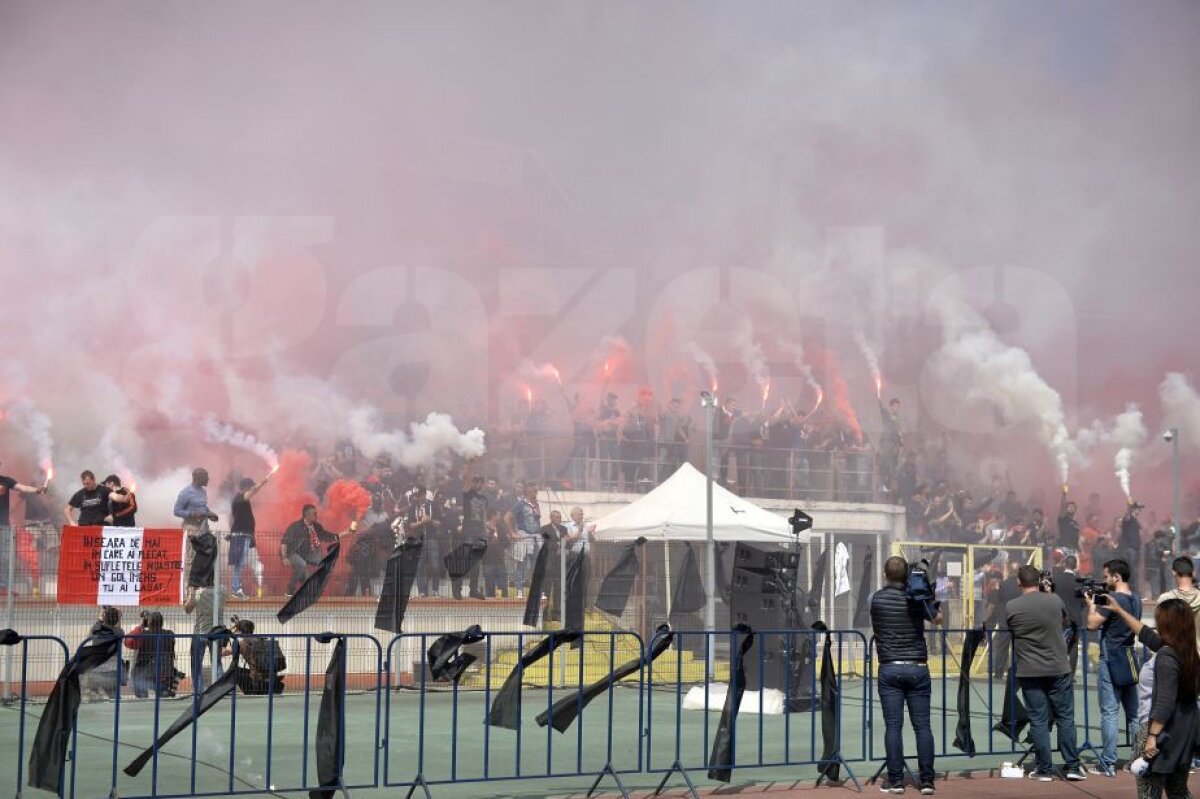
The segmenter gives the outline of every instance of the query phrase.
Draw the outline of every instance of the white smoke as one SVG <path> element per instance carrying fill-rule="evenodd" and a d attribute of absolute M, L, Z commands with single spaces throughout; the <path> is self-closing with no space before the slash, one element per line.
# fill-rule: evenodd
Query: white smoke
<path fill-rule="evenodd" d="M 253 453 L 263 460 L 269 468 L 274 469 L 280 464 L 276 451 L 265 442 L 261 441 L 254 435 L 218 420 L 213 414 L 207 414 L 200 425 L 207 443 L 222 444 Z"/>
<path fill-rule="evenodd" d="M 1115 474 L 1127 499 L 1131 499 L 1131 489 L 1130 466 L 1134 453 L 1145 441 L 1148 436 L 1148 432 L 1143 422 L 1142 414 L 1137 405 L 1130 403 L 1122 414 L 1117 416 L 1109 439 L 1119 447 L 1114 459 Z"/>
<path fill-rule="evenodd" d="M 107 464 L 106 468 L 119 476 L 124 486 L 130 487 L 134 480 L 134 474 L 118 444 L 119 429 L 115 423 L 110 423 L 106 426 L 97 449 L 97 454 L 101 462 Z"/>
<path fill-rule="evenodd" d="M 541 365 L 536 365 L 531 361 L 527 359 L 522 361 L 519 367 L 518 372 L 521 376 L 530 381 L 553 381 L 561 387 L 562 383 L 560 374 L 557 368 L 550 363 L 546 363 Z"/>
<path fill-rule="evenodd" d="M 175 501 L 180 491 L 192 483 L 192 469 L 185 467 L 179 467 L 150 478 L 137 480 L 138 513 L 137 518 L 139 525 L 148 527 L 157 526 L 171 527 L 179 524 L 180 520 L 173 516 Z M 213 501 L 210 493 L 210 507 Z"/>
<path fill-rule="evenodd" d="M 50 470 L 53 466 L 54 439 L 52 433 L 52 423 L 49 417 L 38 409 L 30 398 L 21 398 L 12 404 L 7 411 L 8 417 L 14 425 L 24 431 L 33 442 L 40 467 L 44 470 Z"/>
<path fill-rule="evenodd" d="M 766 360 L 762 347 L 755 340 L 752 326 L 749 321 L 744 320 L 734 334 L 734 343 L 737 348 L 742 362 L 750 376 L 758 386 L 764 396 L 769 389 L 770 377 Z"/>
<path fill-rule="evenodd" d="M 803 345 L 800 341 L 796 341 L 792 346 L 793 361 L 800 371 L 802 377 L 813 392 L 819 396 L 823 395 L 823 389 L 813 373 L 811 365 L 807 363 L 804 351 Z"/>
<path fill-rule="evenodd" d="M 861 329 L 857 329 L 854 334 L 855 342 L 867 363 L 868 367 L 877 390 L 880 390 L 882 378 L 877 352 L 877 348 L 871 344 Z"/>
<path fill-rule="evenodd" d="M 1179 429 L 1180 444 L 1192 447 L 1200 447 L 1200 396 L 1184 374 L 1176 372 L 1167 374 L 1158 389 L 1166 426 Z"/>
<path fill-rule="evenodd" d="M 1030 418 L 1037 420 L 1037 435 L 1054 458 L 1061 482 L 1067 484 L 1071 462 L 1077 457 L 1077 449 L 1067 430 L 1061 396 L 1037 372 L 1028 353 L 1023 349 L 1003 343 L 976 312 L 950 292 L 935 296 L 931 303 L 943 323 L 943 344 L 932 362 L 948 385 L 962 386 L 965 402 L 993 402 L 1007 420 L 1018 421 Z"/>
<path fill-rule="evenodd" d="M 688 348 L 691 355 L 708 379 L 709 389 L 715 391 L 718 386 L 718 373 L 716 363 L 712 357 L 694 341 L 693 341 L 688 343 Z"/>
<path fill-rule="evenodd" d="M 484 431 L 474 428 L 464 433 L 458 430 L 450 416 L 434 412 L 429 414 L 424 421 L 410 423 L 409 432 L 382 429 L 382 421 L 378 410 L 369 406 L 360 406 L 351 413 L 348 419 L 351 441 L 358 450 L 371 459 L 385 453 L 406 468 L 412 469 L 431 462 L 448 452 L 467 458 L 482 456 L 486 450 Z"/>

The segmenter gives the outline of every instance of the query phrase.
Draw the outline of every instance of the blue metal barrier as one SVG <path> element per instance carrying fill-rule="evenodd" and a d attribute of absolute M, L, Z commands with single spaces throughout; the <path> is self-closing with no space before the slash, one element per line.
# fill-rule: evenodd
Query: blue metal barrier
<path fill-rule="evenodd" d="M 818 674 L 826 635 L 831 637 L 838 692 L 837 749 L 827 761 L 845 767 L 851 782 L 858 783 L 848 764 L 865 761 L 867 754 L 868 679 L 860 679 L 860 689 L 850 696 L 847 690 L 858 677 L 846 674 L 870 673 L 870 653 L 866 637 L 857 631 L 781 630 L 755 630 L 754 634 L 771 645 L 758 645 L 746 668 L 750 685 L 770 683 L 784 685 L 777 695 L 784 711 L 777 718 L 763 713 L 764 694 L 759 693 L 759 712 L 754 720 L 741 713 L 730 729 L 732 763 L 711 763 L 710 758 L 717 725 L 712 716 L 724 708 L 713 703 L 702 676 L 698 683 L 703 696 L 698 737 L 694 725 L 685 725 L 683 659 L 676 659 L 665 710 L 657 707 L 654 679 L 647 691 L 646 772 L 663 775 L 656 793 L 661 792 L 672 775 L 679 772 L 693 796 L 696 790 L 688 771 L 722 768 L 735 769 L 813 765 L 823 762 L 823 753 L 818 751 L 819 719 L 821 688 Z M 719 649 L 735 650 L 738 633 L 727 631 L 676 631 L 676 642 L 680 648 L 703 654 L 703 663 L 712 662 Z M 847 711 L 861 715 L 862 729 L 855 751 L 847 752 L 841 734 L 842 719 Z M 668 727 L 655 727 L 655 715 L 665 711 L 670 717 Z M 806 657 L 812 657 L 811 670 L 799 666 Z M 700 640 L 701 647 L 687 645 Z M 736 679 L 731 667 L 729 681 Z M 748 741 L 752 753 L 744 752 Z M 853 667 L 863 663 L 863 671 Z"/>
<path fill-rule="evenodd" d="M 624 793 L 619 775 L 642 772 L 643 667 L 636 671 L 636 690 L 622 694 L 622 712 L 617 713 L 617 684 L 610 673 L 625 661 L 644 658 L 646 647 L 638 634 L 616 631 L 583 631 L 576 651 L 564 645 L 550 651 L 543 662 L 529 665 L 530 679 L 520 657 L 531 645 L 547 637 L 543 632 L 489 632 L 473 648 L 481 651 L 480 670 L 471 677 L 482 680 L 482 689 L 464 689 L 457 680 L 439 691 L 425 668 L 425 654 L 439 633 L 407 633 L 395 636 L 387 645 L 387 684 L 383 748 L 383 786 L 409 788 L 409 797 L 419 786 L 429 797 L 429 786 L 438 784 L 594 776 L 593 791 L 604 776 L 611 776 Z M 608 674 L 607 712 L 600 715 L 581 706 L 572 731 L 560 735 L 547 723 L 542 745 L 528 746 L 529 738 L 542 735 L 527 728 L 541 702 L 522 702 L 515 732 L 486 724 L 496 693 L 492 686 L 504 680 L 514 668 L 522 684 L 546 685 L 545 708 L 548 714 L 556 701 L 556 692 L 577 692 Z M 402 738 L 402 729 L 394 723 L 394 704 L 400 710 L 415 710 L 415 724 L 406 720 L 406 726 L 416 731 L 416 741 Z M 627 727 L 634 748 L 620 758 L 614 748 L 614 728 Z M 603 761 L 587 754 L 585 738 L 604 737 Z M 449 729 L 430 729 L 434 703 L 442 713 L 449 711 Z M 407 703 L 400 676 L 410 675 L 415 696 Z M 603 654 L 592 660 L 605 674 L 587 673 L 588 652 Z M 438 751 L 427 745 L 432 738 L 445 743 Z M 496 662 L 510 651 L 514 665 Z M 402 776 L 395 773 L 401 762 L 406 771 Z M 512 767 L 502 765 L 511 756 Z"/>
<path fill-rule="evenodd" d="M 130 699 L 117 690 L 111 705 L 104 703 L 99 712 L 112 707 L 111 732 L 106 736 L 88 729 L 86 736 L 112 742 L 109 795 L 130 799 L 171 799 L 175 797 L 258 794 L 266 791 L 299 792 L 322 788 L 310 767 L 312 691 L 323 692 L 322 680 L 313 686 L 313 642 L 326 634 L 258 634 L 233 636 L 235 641 L 261 640 L 267 642 L 267 669 L 261 697 L 239 697 L 236 689 L 209 713 L 216 718 L 227 716 L 228 734 L 217 743 L 203 743 L 205 749 L 215 749 L 221 763 L 202 753 L 201 730 L 197 720 L 201 693 L 195 689 L 202 655 L 190 657 L 193 688 L 190 698 L 177 701 L 156 682 L 150 699 Z M 341 789 L 377 787 L 379 780 L 378 758 L 374 756 L 379 741 L 383 659 L 381 644 L 372 636 L 360 634 L 333 634 L 331 645 L 340 637 L 348 643 L 361 642 L 374 666 L 374 681 L 365 687 L 368 694 L 373 694 L 374 729 L 363 749 L 373 752 L 369 769 L 362 779 L 352 780 L 343 772 Z M 163 713 L 168 724 L 190 705 L 192 715 L 189 755 L 169 751 L 170 744 L 154 752 L 146 770 L 134 778 L 123 773 L 124 762 L 142 749 L 149 749 L 165 729 Z M 244 761 L 238 759 L 239 722 L 243 728 L 262 724 L 266 745 L 261 780 L 247 780 Z M 303 648 L 303 662 L 292 665 L 292 670 L 302 665 L 303 689 L 276 691 L 276 643 L 294 641 Z M 180 639 L 208 646 L 215 643 L 204 635 L 176 634 L 145 634 L 137 637 L 144 642 L 154 640 L 154 675 L 174 666 L 164 661 Z M 77 786 L 92 795 L 96 789 L 94 782 L 82 786 L 78 772 L 80 727 L 99 726 L 83 719 L 76 727 L 69 753 L 69 799 L 75 798 Z M 296 731 L 277 717 L 283 702 L 291 709 L 300 704 L 303 715 L 299 739 L 280 746 L 279 731 Z M 164 769 L 162 758 L 182 758 L 187 761 L 186 786 L 163 787 L 162 775 L 179 776 L 179 768 Z M 134 742 L 128 732 L 122 737 L 122 717 L 131 713 L 138 718 L 136 725 L 147 728 Z M 200 783 L 199 774 L 201 767 L 221 775 L 220 785 Z M 126 667 L 119 655 L 117 659 L 117 685 L 121 684 Z M 229 666 L 238 660 L 238 643 L 230 647 Z M 343 749 L 347 730 L 343 713 L 340 723 Z M 317 675 L 325 674 L 324 658 L 316 666 Z M 135 709 L 150 706 L 149 720 Z M 95 771 L 89 761 L 86 772 L 94 781 Z M 341 705 L 345 708 L 345 681 Z M 364 732 L 355 724 L 356 733 Z"/>
<path fill-rule="evenodd" d="M 30 643 L 44 642 L 47 646 L 56 644 L 62 655 L 61 662 L 55 656 L 52 662 L 52 668 L 47 672 L 51 683 L 70 659 L 70 650 L 66 643 L 55 636 L 35 635 L 31 636 L 21 636 L 16 640 L 9 640 L 4 648 L 19 647 L 20 677 L 17 685 L 19 693 L 16 699 L 18 713 L 17 728 L 17 746 L 14 753 L 16 764 L 8 772 L 15 777 L 13 796 L 20 798 L 25 777 L 25 765 L 26 757 L 25 744 L 27 728 L 30 675 Z M 4 704 L 9 705 L 13 700 L 11 699 Z"/>

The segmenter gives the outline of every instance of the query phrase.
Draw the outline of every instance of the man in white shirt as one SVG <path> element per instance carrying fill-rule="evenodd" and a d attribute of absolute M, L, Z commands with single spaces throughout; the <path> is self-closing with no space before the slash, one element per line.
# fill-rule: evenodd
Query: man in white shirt
<path fill-rule="evenodd" d="M 566 525 L 567 533 L 564 539 L 567 549 L 570 554 L 586 553 L 590 552 L 590 547 L 594 539 L 595 523 L 584 524 L 584 513 L 582 507 L 576 506 L 571 509 L 570 513 L 571 521 Z"/>

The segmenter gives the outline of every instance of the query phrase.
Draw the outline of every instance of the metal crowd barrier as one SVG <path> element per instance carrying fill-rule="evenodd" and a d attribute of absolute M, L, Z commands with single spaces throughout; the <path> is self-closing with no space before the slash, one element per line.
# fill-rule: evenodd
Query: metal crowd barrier
<path fill-rule="evenodd" d="M 856 676 L 870 671 L 870 652 L 867 639 L 859 631 L 779 630 L 755 630 L 760 645 L 753 647 L 745 660 L 748 686 L 783 683 L 783 691 L 773 687 L 774 697 L 758 691 L 758 713 L 753 713 L 754 698 L 749 691 L 742 699 L 741 710 L 730 729 L 731 745 L 729 762 L 709 762 L 722 708 L 702 686 L 697 690 L 703 715 L 699 725 L 684 725 L 685 699 L 682 660 L 677 659 L 674 666 L 676 678 L 665 691 L 647 690 L 646 773 L 663 774 L 657 794 L 675 773 L 680 773 L 694 797 L 695 787 L 688 772 L 716 768 L 731 770 L 835 763 L 846 769 L 848 780 L 859 785 L 850 765 L 868 759 L 867 722 L 870 702 L 869 681 Z M 821 744 L 822 654 L 827 634 L 831 641 L 837 691 L 835 723 L 836 750 L 826 755 Z M 736 650 L 738 633 L 734 631 L 676 631 L 677 645 L 703 653 L 704 663 L 715 663 L 717 657 Z M 850 751 L 841 733 L 846 711 L 861 718 L 861 733 Z M 723 669 L 714 669 L 714 681 L 738 685 L 732 666 L 727 675 Z M 762 712 L 768 700 L 778 700 L 783 713 L 769 714 Z M 655 715 L 667 715 L 665 729 L 655 729 Z M 801 669 L 799 663 L 811 657 L 812 669 Z"/>
<path fill-rule="evenodd" d="M 201 695 L 184 683 L 175 698 L 154 687 L 140 700 L 116 691 L 109 701 L 83 704 L 69 747 L 59 796 L 96 795 L 102 788 L 124 799 L 175 799 L 185 796 L 229 796 L 322 790 L 311 753 L 331 635 L 353 646 L 372 673 L 356 672 L 354 720 L 340 719 L 343 771 L 338 790 L 398 787 L 430 797 L 432 785 L 594 776 L 590 795 L 607 775 L 624 794 L 623 774 L 659 775 L 659 792 L 678 774 L 694 795 L 693 771 L 838 765 L 857 787 L 851 764 L 883 761 L 876 733 L 874 640 L 852 630 L 761 630 L 744 662 L 747 688 L 783 685 L 776 698 L 784 712 L 776 716 L 758 712 L 750 690 L 728 733 L 732 755 L 727 762 L 710 762 L 723 704 L 705 685 L 739 680 L 729 657 L 738 649 L 738 631 L 675 631 L 672 647 L 647 666 L 647 655 L 659 641 L 620 631 L 587 631 L 536 661 L 523 666 L 522 656 L 547 637 L 545 632 L 490 632 L 460 650 L 476 658 L 456 680 L 439 681 L 430 673 L 426 654 L 440 633 L 406 633 L 391 638 L 385 647 L 370 635 L 292 634 L 237 636 L 268 641 L 269 670 L 274 672 L 276 642 L 288 658 L 287 685 L 279 691 L 269 679 L 262 696 L 230 696 L 197 721 Z M 1013 731 L 996 733 L 1006 695 L 1017 704 L 1011 647 L 1002 655 L 1005 630 L 989 630 L 967 672 L 975 755 L 1029 755 L 1026 744 Z M 6 648 L 20 660 L 15 751 L 0 754 L 20 796 L 27 773 L 31 686 L 31 663 L 56 674 L 71 656 L 66 643 L 52 636 L 11 637 Z M 951 744 L 957 720 L 956 696 L 963 669 L 958 653 L 967 629 L 930 630 L 935 757 L 966 757 Z M 563 734 L 534 719 L 591 684 L 599 693 Z M 1076 689 L 1083 709 L 1077 716 L 1081 752 L 1097 749 L 1089 740 L 1091 676 L 1086 631 L 1080 631 L 1081 670 Z M 193 724 L 175 742 L 153 753 L 144 772 L 132 778 L 121 769 L 140 751 L 149 748 L 172 720 L 190 713 Z M 511 673 L 522 687 L 523 702 L 515 707 L 515 729 L 486 724 L 498 692 Z M 156 641 L 153 674 L 161 675 L 168 652 L 211 646 L 210 637 L 180 634 L 138 636 Z M 833 723 L 832 751 L 821 741 L 823 690 L 836 689 Z M 834 677 L 823 685 L 821 664 L 826 639 L 830 643 Z M 252 762 L 238 751 L 239 740 L 255 740 L 262 761 Z M 188 655 L 173 660 L 193 680 L 199 670 Z M 119 686 L 128 667 L 118 656 L 114 683 Z M 622 681 L 611 677 L 616 666 L 634 663 Z M 1006 678 L 995 678 L 997 658 L 1006 658 Z M 857 735 L 843 736 L 843 725 L 862 727 Z"/>
<path fill-rule="evenodd" d="M 356 640 L 374 651 L 377 676 L 365 690 L 374 694 L 375 720 L 371 749 L 379 738 L 382 654 L 379 642 L 369 635 L 334 634 L 334 640 L 315 651 L 313 645 L 322 634 L 236 635 L 241 643 L 255 638 L 269 642 L 268 674 L 276 673 L 275 642 L 293 651 L 302 650 L 302 661 L 290 660 L 288 666 L 302 686 L 277 691 L 274 679 L 265 680 L 263 696 L 241 696 L 238 689 L 198 720 L 201 693 L 194 690 L 198 664 L 192 655 L 174 659 L 194 685 L 186 699 L 163 696 L 171 692 L 151 689 L 152 697 L 134 700 L 118 690 L 111 701 L 78 720 L 68 752 L 68 763 L 62 794 L 74 799 L 79 788 L 87 794 L 95 793 L 95 776 L 108 769 L 109 796 L 125 799 L 167 799 L 190 796 L 223 796 L 320 790 L 310 755 L 315 729 L 315 709 L 319 707 L 327 658 L 337 638 L 345 639 L 349 648 Z M 142 749 L 148 749 L 175 718 L 191 710 L 189 753 L 182 757 L 171 744 L 154 752 L 146 769 L 136 777 L 127 776 L 122 769 Z M 260 727 L 265 741 L 265 761 L 247 764 L 237 753 L 238 738 L 257 735 Z M 152 723 L 135 727 L 136 734 L 122 728 L 122 709 L 137 703 L 152 704 Z M 376 787 L 379 783 L 377 758 L 372 758 L 367 776 L 354 781 L 355 767 L 346 764 L 341 789 Z M 80 736 L 111 742 L 112 754 L 104 762 L 80 759 L 88 752 L 79 743 Z M 186 634 L 146 635 L 138 639 L 161 639 L 174 647 L 179 641 L 196 642 L 206 648 L 214 644 L 207 636 Z M 276 719 L 283 704 L 302 707 L 302 721 L 298 731 Z M 172 762 L 180 758 L 186 762 L 186 789 L 161 785 L 163 776 L 177 777 L 182 770 Z M 120 686 L 126 673 L 124 640 L 130 636 L 121 636 L 122 649 L 116 665 L 116 681 Z M 166 649 L 155 646 L 154 674 L 160 674 Z M 205 674 L 203 685 L 212 683 L 208 661 L 200 668 Z M 246 771 L 261 768 L 260 779 L 247 779 Z M 216 775 L 216 779 L 199 774 L 201 768 Z M 80 769 L 90 776 L 82 786 Z M 343 717 L 343 748 L 346 727 Z"/>
<path fill-rule="evenodd" d="M 618 684 L 610 673 L 624 662 L 643 658 L 646 648 L 640 636 L 626 631 L 583 631 L 574 650 L 568 642 L 550 651 L 544 660 L 524 666 L 521 655 L 548 635 L 542 632 L 490 632 L 470 648 L 480 666 L 470 675 L 482 688 L 464 689 L 459 681 L 434 683 L 424 663 L 424 655 L 440 633 L 412 633 L 397 635 L 387 644 L 387 687 L 383 744 L 383 787 L 409 787 L 409 796 L 419 787 L 429 796 L 429 787 L 438 784 L 596 776 L 593 791 L 604 776 L 611 776 L 624 794 L 619 775 L 641 773 L 643 766 L 641 745 L 620 752 L 614 745 L 614 729 L 626 728 L 627 740 L 640 742 L 643 720 L 644 666 Z M 549 712 L 556 702 L 608 676 L 603 707 L 581 707 L 572 729 L 560 734 L 548 723 L 543 733 L 533 722 L 538 712 Z M 488 725 L 488 713 L 503 682 L 515 669 L 524 700 L 518 708 L 516 731 Z M 450 713 L 449 728 L 433 729 L 431 719 L 433 704 Z M 618 711 L 618 688 L 625 684 L 637 689 L 622 694 Z M 530 697 L 530 690 L 545 689 L 545 699 Z M 590 749 L 599 738 L 603 748 Z M 416 731 L 415 741 L 403 730 Z M 411 672 L 403 667 L 412 662 Z"/>

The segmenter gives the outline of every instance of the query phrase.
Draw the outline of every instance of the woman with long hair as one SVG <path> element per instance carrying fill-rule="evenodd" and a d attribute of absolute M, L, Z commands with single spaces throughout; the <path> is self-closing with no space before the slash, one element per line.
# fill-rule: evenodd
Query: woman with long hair
<path fill-rule="evenodd" d="M 1195 620 L 1191 609 L 1183 600 L 1171 599 L 1157 605 L 1155 616 L 1156 631 L 1163 643 L 1155 660 L 1153 693 L 1146 738 L 1142 756 L 1150 763 L 1143 778 L 1156 789 L 1165 791 L 1167 799 L 1186 799 L 1189 795 L 1187 784 L 1192 757 L 1197 742 L 1200 714 L 1197 710 L 1197 698 L 1200 694 L 1200 654 L 1197 650 Z"/>
<path fill-rule="evenodd" d="M 131 680 L 135 696 L 142 698 L 148 697 L 152 691 L 161 696 L 174 696 L 176 679 L 175 662 L 175 642 L 173 630 L 164 628 L 164 618 L 160 611 L 143 613 L 143 622 L 125 638 L 125 646 L 136 652 L 131 671 Z"/>

